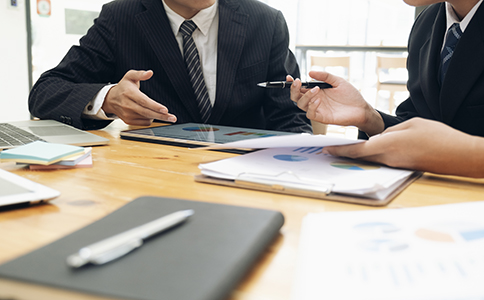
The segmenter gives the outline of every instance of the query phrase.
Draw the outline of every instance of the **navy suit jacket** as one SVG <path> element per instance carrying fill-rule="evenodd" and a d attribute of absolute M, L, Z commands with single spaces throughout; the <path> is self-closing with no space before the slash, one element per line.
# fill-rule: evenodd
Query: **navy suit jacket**
<path fill-rule="evenodd" d="M 151 98 L 166 106 L 172 114 L 176 115 L 179 123 L 202 122 L 195 97 L 183 59 L 161 0 L 117 0 L 105 5 L 95 23 L 80 41 L 80 46 L 72 47 L 57 67 L 44 73 L 34 85 L 29 98 L 29 107 L 32 115 L 44 119 L 54 119 L 84 129 L 97 129 L 106 126 L 110 122 L 82 118 L 81 114 L 84 108 L 106 84 L 119 82 L 128 70 L 154 70 L 153 78 L 141 83 L 140 90 Z M 289 38 L 286 22 L 280 12 L 256 0 L 219 0 L 219 23 L 216 100 L 208 123 L 224 125 L 298 132 L 310 132 L 311 128 L 305 114 L 290 99 L 289 90 L 274 90 L 257 87 L 257 83 L 272 80 L 284 80 L 287 73 L 299 77 L 299 70 L 293 54 L 288 50 Z"/>
<path fill-rule="evenodd" d="M 395 117 L 381 113 L 387 127 L 391 126 L 416 116 L 439 121 L 459 130 L 473 135 L 484 136 L 484 5 L 481 5 L 468 25 L 456 47 L 443 83 L 439 83 L 440 69 L 440 54 L 446 27 L 445 3 L 433 4 L 422 12 L 416 20 L 409 38 L 407 67 L 409 74 L 409 79 L 407 85 L 410 95 L 408 99 L 398 106 Z"/>

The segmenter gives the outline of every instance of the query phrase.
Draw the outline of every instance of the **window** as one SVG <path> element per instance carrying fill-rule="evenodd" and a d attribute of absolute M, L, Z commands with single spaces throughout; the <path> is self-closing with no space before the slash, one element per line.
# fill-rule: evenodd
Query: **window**
<path fill-rule="evenodd" d="M 401 0 L 260 0 L 281 11 L 285 16 L 291 36 L 290 47 L 295 53 L 301 70 L 302 80 L 309 79 L 307 75 L 310 67 L 310 55 L 343 56 L 351 56 L 351 73 L 349 81 L 359 89 L 371 104 L 380 103 L 384 106 L 378 108 L 384 111 L 389 109 L 388 101 L 377 101 L 377 97 L 382 97 L 376 93 L 377 76 L 376 71 L 377 54 L 405 56 L 408 37 L 415 17 L 415 8 L 406 4 Z M 400 93 L 397 100 L 397 104 L 406 98 L 406 93 Z"/>
<path fill-rule="evenodd" d="M 414 20 L 415 8 L 406 4 L 401 0 L 270 0 L 260 0 L 281 11 L 286 18 L 291 36 L 291 45 L 341 45 L 406 46 L 408 35 Z"/>

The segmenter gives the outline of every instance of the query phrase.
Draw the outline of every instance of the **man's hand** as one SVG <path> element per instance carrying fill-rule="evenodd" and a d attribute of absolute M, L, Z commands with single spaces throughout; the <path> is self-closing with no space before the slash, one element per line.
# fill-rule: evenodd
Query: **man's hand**
<path fill-rule="evenodd" d="M 117 85 L 110 89 L 105 98 L 102 108 L 107 114 L 114 114 L 120 118 L 126 123 L 130 125 L 137 125 L 146 126 L 151 124 L 154 119 L 171 122 L 176 122 L 176 116 L 168 113 L 168 109 L 159 103 L 151 99 L 139 90 L 140 86 L 140 81 L 144 81 L 149 79 L 153 76 L 153 71 L 141 71 L 129 70 Z"/>
<path fill-rule="evenodd" d="M 346 146 L 333 146 L 324 148 L 323 152 L 328 154 L 365 160 L 384 164 L 393 167 L 426 171 L 443 174 L 477 177 L 484 177 L 484 159 L 482 154 L 484 150 L 484 138 L 469 135 L 454 129 L 440 122 L 418 118 L 414 118 L 400 124 L 390 127 L 381 134 L 370 138 L 370 140 L 365 142 Z"/>
<path fill-rule="evenodd" d="M 384 130 L 384 124 L 381 116 L 364 99 L 357 89 L 344 79 L 326 72 L 321 72 L 311 71 L 309 74 L 311 78 L 329 83 L 334 88 L 322 89 L 316 87 L 310 90 L 302 89 L 300 80 L 296 79 L 291 87 L 291 100 L 297 103 L 298 107 L 307 112 L 307 117 L 312 120 L 326 124 L 332 124 L 346 126 L 352 125 L 355 126 L 371 135 L 379 133 Z M 292 77 L 288 76 L 286 81 L 292 81 Z"/>

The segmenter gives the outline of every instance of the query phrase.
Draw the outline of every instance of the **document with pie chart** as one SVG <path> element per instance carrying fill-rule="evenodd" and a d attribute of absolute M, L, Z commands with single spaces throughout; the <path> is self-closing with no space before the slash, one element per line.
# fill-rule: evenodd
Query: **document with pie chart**
<path fill-rule="evenodd" d="M 303 219 L 292 299 L 296 300 L 329 299 L 335 300 L 350 299 L 373 300 L 443 300 L 484 299 L 484 201 L 413 208 L 347 212 L 333 212 L 309 214 Z"/>
<path fill-rule="evenodd" d="M 302 189 L 307 188 L 328 187 L 332 193 L 337 193 L 373 199 L 384 199 L 416 172 L 408 170 L 390 168 L 380 165 L 359 161 L 334 157 L 322 153 L 323 147 L 282 147 L 280 148 L 270 148 L 239 156 L 200 165 L 201 173 L 206 176 L 223 179 L 234 180 L 249 177 L 256 181 L 267 182 L 284 186 L 288 184 L 299 185 Z"/>

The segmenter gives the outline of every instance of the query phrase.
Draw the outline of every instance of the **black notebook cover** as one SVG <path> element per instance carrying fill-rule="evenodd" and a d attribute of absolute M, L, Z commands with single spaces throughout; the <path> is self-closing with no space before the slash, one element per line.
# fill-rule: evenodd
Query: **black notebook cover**
<path fill-rule="evenodd" d="M 136 199 L 98 221 L 40 249 L 6 263 L 0 266 L 0 278 L 43 285 L 90 294 L 121 299 L 163 300 L 161 299 L 208 300 L 223 299 L 228 296 L 256 260 L 277 235 L 284 221 L 283 215 L 276 211 L 192 201 L 154 197 L 142 197 Z M 123 257 L 104 265 L 88 265 L 75 270 L 67 266 L 66 258 L 82 247 L 176 211 L 185 209 L 192 209 L 196 212 L 184 223 L 145 241 L 144 245 Z"/>

